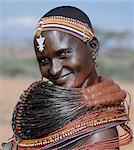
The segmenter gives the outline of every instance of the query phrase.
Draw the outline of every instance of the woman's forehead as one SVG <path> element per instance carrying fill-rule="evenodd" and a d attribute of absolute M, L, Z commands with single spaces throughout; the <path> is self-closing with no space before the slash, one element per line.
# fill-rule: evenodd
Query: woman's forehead
<path fill-rule="evenodd" d="M 64 42 L 70 39 L 71 37 L 72 36 L 68 34 L 63 32 L 54 30 L 55 31 L 43 31 L 42 34 L 46 39 L 53 40 L 60 40 L 61 42 L 64 41 Z"/>
<path fill-rule="evenodd" d="M 83 43 L 80 39 L 74 36 L 67 33 L 61 32 L 62 31 L 58 31 L 54 30 L 56 31 L 43 31 L 41 34 L 44 39 L 45 37 L 44 43 L 46 47 L 55 48 L 58 50 L 59 49 L 64 49 L 70 47 L 74 45 Z M 36 42 L 36 39 L 40 36 L 36 36 L 35 39 Z M 37 46 L 37 41 L 36 44 Z"/>

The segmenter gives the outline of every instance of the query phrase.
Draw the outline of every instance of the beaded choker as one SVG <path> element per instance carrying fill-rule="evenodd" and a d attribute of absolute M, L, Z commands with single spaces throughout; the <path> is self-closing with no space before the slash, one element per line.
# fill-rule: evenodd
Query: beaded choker
<path fill-rule="evenodd" d="M 40 20 L 38 25 L 35 31 L 35 34 L 40 31 L 41 32 L 43 31 L 56 30 L 70 34 L 80 39 L 85 42 L 88 40 L 91 41 L 93 37 L 94 36 L 93 31 L 87 24 L 75 19 L 70 18 L 61 16 L 49 16 L 51 17 L 47 17 L 43 18 Z"/>

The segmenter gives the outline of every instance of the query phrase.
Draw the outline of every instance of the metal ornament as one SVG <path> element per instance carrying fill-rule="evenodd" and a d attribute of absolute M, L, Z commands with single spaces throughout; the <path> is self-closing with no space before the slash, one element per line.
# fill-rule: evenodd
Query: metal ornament
<path fill-rule="evenodd" d="M 40 37 L 36 39 L 39 46 L 36 47 L 38 47 L 40 52 L 43 52 L 44 50 L 44 45 L 43 44 L 45 39 L 44 36 L 43 38 L 41 34 Z"/>

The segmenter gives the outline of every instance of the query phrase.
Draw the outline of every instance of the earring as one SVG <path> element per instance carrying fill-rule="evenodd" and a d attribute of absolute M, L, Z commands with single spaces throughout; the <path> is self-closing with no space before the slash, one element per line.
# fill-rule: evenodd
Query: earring
<path fill-rule="evenodd" d="M 97 50 L 92 50 L 92 58 L 94 62 L 96 67 L 98 67 L 98 54 Z"/>

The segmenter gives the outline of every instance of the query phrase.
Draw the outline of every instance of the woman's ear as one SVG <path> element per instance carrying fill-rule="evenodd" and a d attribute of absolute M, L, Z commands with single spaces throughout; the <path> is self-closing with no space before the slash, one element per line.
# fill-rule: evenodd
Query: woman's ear
<path fill-rule="evenodd" d="M 98 52 L 99 47 L 99 43 L 96 37 L 92 37 L 94 38 L 90 41 L 87 42 L 89 43 L 87 43 L 89 47 L 92 51 Z"/>
<path fill-rule="evenodd" d="M 92 40 L 87 42 L 88 47 L 91 52 L 91 55 L 94 62 L 97 68 L 98 64 L 98 60 L 97 62 L 98 55 L 99 45 L 99 43 L 96 37 L 92 37 L 94 38 Z"/>

